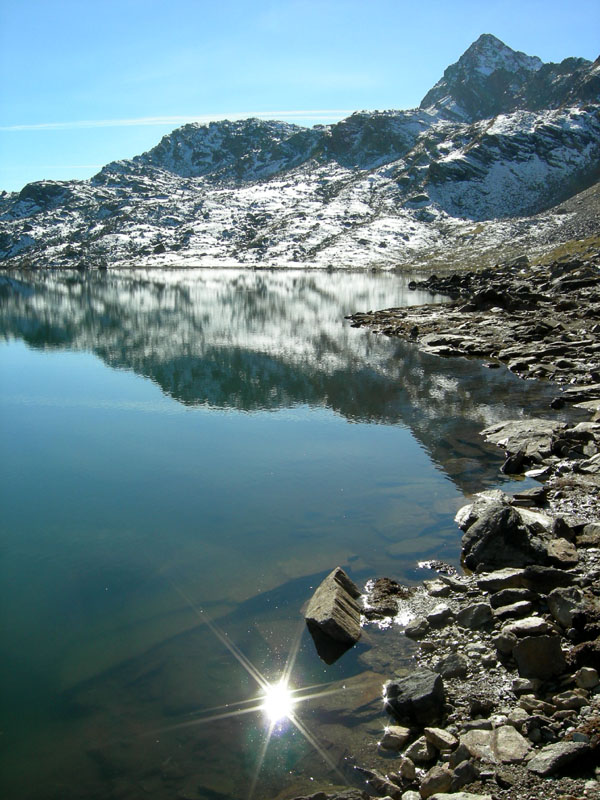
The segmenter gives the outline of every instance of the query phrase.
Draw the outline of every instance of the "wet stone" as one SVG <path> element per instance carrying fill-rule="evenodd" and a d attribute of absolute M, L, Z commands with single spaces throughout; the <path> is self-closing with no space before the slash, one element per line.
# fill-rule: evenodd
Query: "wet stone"
<path fill-rule="evenodd" d="M 360 609 L 357 600 L 361 592 L 341 567 L 337 567 L 321 583 L 310 600 L 305 617 L 309 629 L 315 628 L 320 632 L 330 638 L 345 644 L 353 644 L 361 637 L 360 620 Z"/>

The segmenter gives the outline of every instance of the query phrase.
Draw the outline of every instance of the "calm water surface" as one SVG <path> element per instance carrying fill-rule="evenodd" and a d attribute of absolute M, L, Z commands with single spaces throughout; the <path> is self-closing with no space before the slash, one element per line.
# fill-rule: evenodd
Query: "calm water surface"
<path fill-rule="evenodd" d="M 414 346 L 375 337 L 342 321 L 349 312 L 430 300 L 406 289 L 407 279 L 396 274 L 206 271 L 87 274 L 48 273 L 0 278 L 1 551 L 0 572 L 0 680 L 3 712 L 0 757 L 2 796 L 13 798 L 182 798 L 186 800 L 286 796 L 310 791 L 316 780 L 348 780 L 348 754 L 371 759 L 384 721 L 377 695 L 383 679 L 410 657 L 401 644 L 393 666 L 382 655 L 394 635 L 367 631 L 362 642 L 331 666 L 320 660 L 302 622 L 301 609 L 322 577 L 339 563 L 360 583 L 382 574 L 409 582 L 425 576 L 415 563 L 426 556 L 457 562 L 459 535 L 452 516 L 468 494 L 501 483 L 501 454 L 482 444 L 476 432 L 497 419 L 546 412 L 550 392 L 466 359 L 444 360 L 419 353 Z M 259 690 L 241 654 L 273 682 L 295 652 L 291 684 L 328 686 L 329 693 L 296 706 L 301 729 L 282 722 L 271 733 L 264 712 L 253 712 Z"/>

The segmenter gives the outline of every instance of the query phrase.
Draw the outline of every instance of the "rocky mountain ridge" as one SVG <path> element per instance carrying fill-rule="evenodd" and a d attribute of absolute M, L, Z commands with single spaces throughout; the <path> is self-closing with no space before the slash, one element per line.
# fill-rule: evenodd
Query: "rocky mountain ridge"
<path fill-rule="evenodd" d="M 566 239 L 562 232 L 572 215 L 554 206 L 595 184 L 600 176 L 600 63 L 571 57 L 560 64 L 543 64 L 538 58 L 515 52 L 494 37 L 484 33 L 424 97 L 419 110 L 358 112 L 334 125 L 306 128 L 286 123 L 253 119 L 184 125 L 163 138 L 155 148 L 130 160 L 109 163 L 89 181 L 42 181 L 28 184 L 19 193 L 0 194 L 0 263 L 7 267 L 74 266 L 176 266 L 239 265 L 341 267 L 389 267 L 408 263 L 424 265 L 442 251 L 463 259 L 476 251 L 479 260 L 490 262 L 509 241 L 514 249 Z M 593 212 L 580 231 L 585 237 L 598 232 Z"/>

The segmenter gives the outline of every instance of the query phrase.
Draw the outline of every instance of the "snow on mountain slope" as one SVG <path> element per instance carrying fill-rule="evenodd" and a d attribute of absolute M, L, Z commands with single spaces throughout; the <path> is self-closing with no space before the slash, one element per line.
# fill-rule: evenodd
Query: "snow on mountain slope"
<path fill-rule="evenodd" d="M 89 181 L 31 183 L 18 193 L 0 194 L 0 262 L 5 266 L 246 265 L 356 267 L 426 263 L 440 254 L 492 253 L 508 236 L 510 248 L 536 238 L 560 237 L 566 215 L 548 214 L 543 219 L 531 217 L 593 184 L 600 176 L 600 129 L 599 64 L 571 58 L 558 65 L 544 65 L 536 58 L 517 53 L 487 33 L 475 42 L 424 99 L 420 109 L 405 111 L 358 112 L 334 125 L 306 128 L 281 122 L 256 120 L 186 125 L 165 136 L 155 148 L 130 160 L 111 162 Z M 541 96 L 549 107 L 537 108 Z"/>

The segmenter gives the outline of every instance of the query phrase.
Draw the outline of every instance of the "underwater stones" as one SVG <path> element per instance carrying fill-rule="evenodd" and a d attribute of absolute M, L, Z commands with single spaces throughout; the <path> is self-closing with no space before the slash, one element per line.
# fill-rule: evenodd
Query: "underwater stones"
<path fill-rule="evenodd" d="M 309 629 L 316 629 L 331 639 L 346 645 L 354 644 L 361 636 L 360 621 L 360 607 L 357 601 L 361 594 L 358 588 L 341 567 L 336 567 L 323 581 L 316 590 L 309 603 L 305 616 Z"/>
<path fill-rule="evenodd" d="M 442 718 L 445 700 L 445 693 L 442 675 L 425 668 L 415 670 L 411 675 L 396 681 L 388 681 L 384 687 L 385 710 L 400 721 L 406 721 L 423 726 L 437 722 Z"/>

